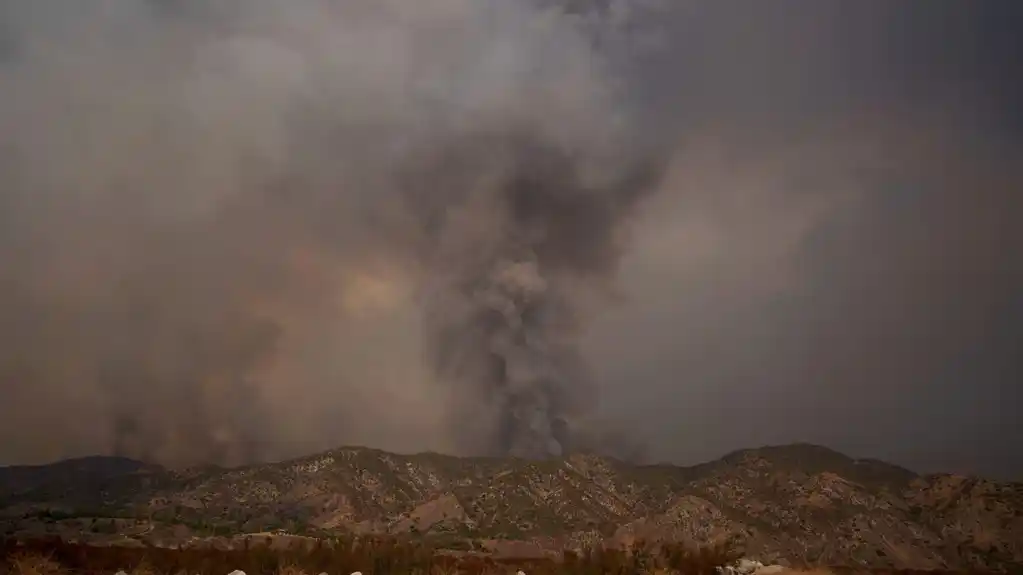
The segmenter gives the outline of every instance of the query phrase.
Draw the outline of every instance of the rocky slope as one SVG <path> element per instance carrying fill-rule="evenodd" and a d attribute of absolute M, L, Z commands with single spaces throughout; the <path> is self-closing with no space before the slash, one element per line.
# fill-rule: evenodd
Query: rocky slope
<path fill-rule="evenodd" d="M 433 454 L 399 455 L 363 448 L 343 448 L 297 460 L 232 469 L 207 468 L 176 472 L 120 458 L 86 458 L 46 466 L 0 468 L 0 528 L 13 535 L 62 534 L 100 539 L 130 536 L 171 543 L 199 535 L 281 531 L 312 534 L 375 533 L 424 535 L 451 545 L 514 539 L 549 548 L 580 547 L 598 542 L 625 543 L 635 539 L 710 542 L 731 538 L 743 540 L 747 554 L 772 562 L 906 568 L 1017 569 L 1023 562 L 1023 484 L 953 476 L 921 476 L 883 462 L 853 459 L 819 446 L 793 445 L 736 452 L 714 462 L 687 468 L 664 465 L 632 466 L 600 457 L 579 455 L 548 461 L 459 458 Z"/>

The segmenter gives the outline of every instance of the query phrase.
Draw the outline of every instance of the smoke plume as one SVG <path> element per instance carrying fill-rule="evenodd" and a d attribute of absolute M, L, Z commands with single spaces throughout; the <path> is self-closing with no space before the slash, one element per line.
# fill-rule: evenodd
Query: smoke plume
<path fill-rule="evenodd" d="M 619 233 L 635 202 L 653 188 L 658 172 L 655 165 L 639 164 L 624 172 L 586 177 L 584 164 L 569 153 L 535 139 L 531 133 L 498 132 L 449 153 L 454 162 L 441 161 L 441 172 L 466 169 L 453 184 L 455 190 L 470 190 L 456 210 L 446 212 L 433 228 L 428 256 L 430 279 L 425 299 L 427 339 L 436 345 L 432 357 L 441 379 L 458 386 L 456 399 L 469 400 L 457 417 L 460 425 L 475 432 L 466 436 L 478 442 L 465 447 L 474 451 L 532 457 L 560 454 L 565 448 L 582 449 L 573 435 L 573 419 L 592 412 L 595 389 L 579 349 L 587 295 L 600 297 L 616 270 L 621 248 Z M 428 186 L 448 180 L 427 175 L 421 180 Z"/>
<path fill-rule="evenodd" d="M 3 135 L 0 259 L 0 372 L 7 404 L 22 406 L 2 424 L 5 436 L 36 428 L 15 455 L 36 460 L 99 450 L 169 463 L 236 463 L 296 454 L 341 443 L 370 443 L 382 447 L 543 456 L 569 447 L 572 418 L 591 412 L 593 388 L 577 346 L 588 313 L 582 301 L 595 300 L 614 274 L 623 222 L 656 175 L 649 158 L 624 153 L 632 131 L 629 97 L 618 76 L 623 59 L 597 41 L 615 32 L 598 17 L 553 6 L 491 0 L 392 1 L 346 0 L 175 2 L 116 0 L 108 2 L 3 2 L 0 126 Z M 395 333 L 421 333 L 410 342 Z"/>
<path fill-rule="evenodd" d="M 302 455 L 346 444 L 392 450 L 542 457 L 571 450 L 692 463 L 763 443 L 811 442 L 924 470 L 987 473 L 1019 478 L 1023 443 L 1013 406 L 1023 371 L 1022 245 L 1023 131 L 1019 2 L 749 0 L 0 0 L 0 438 L 0 464 L 40 462 L 75 455 L 117 453 L 168 464 L 235 463 Z"/>

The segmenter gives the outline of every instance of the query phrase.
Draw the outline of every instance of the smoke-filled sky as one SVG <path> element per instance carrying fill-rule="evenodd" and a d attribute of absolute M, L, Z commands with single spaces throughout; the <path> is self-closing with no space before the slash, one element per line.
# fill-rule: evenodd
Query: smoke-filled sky
<path fill-rule="evenodd" d="M 690 465 L 742 447 L 808 441 L 922 470 L 1022 478 L 1023 431 L 1016 423 L 1023 372 L 1023 169 L 1022 7 L 1012 0 L 571 1 L 567 0 L 0 0 L 0 438 L 0 465 L 114 452 L 170 464 L 278 459 L 351 443 L 393 450 L 542 456 L 576 448 Z"/>

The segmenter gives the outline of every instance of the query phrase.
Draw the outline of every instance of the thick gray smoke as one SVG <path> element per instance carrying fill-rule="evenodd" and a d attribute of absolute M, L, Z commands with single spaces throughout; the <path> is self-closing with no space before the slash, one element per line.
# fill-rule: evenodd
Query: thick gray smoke
<path fill-rule="evenodd" d="M 621 25 L 583 11 L 501 0 L 382 1 L 378 0 L 230 0 L 174 3 L 137 0 L 70 2 L 4 2 L 0 92 L 2 238 L 0 242 L 0 369 L 6 406 L 20 406 L 0 423 L 3 436 L 27 436 L 7 457 L 36 460 L 101 450 L 170 463 L 231 463 L 294 455 L 343 443 L 366 443 L 386 448 L 545 455 L 562 449 L 571 418 L 590 412 L 593 389 L 577 349 L 588 298 L 595 301 L 615 271 L 622 227 L 637 199 L 652 188 L 654 170 L 637 154 L 629 94 L 621 82 L 625 51 L 598 47 Z"/>
<path fill-rule="evenodd" d="M 1022 86 L 1011 64 L 1021 59 L 1018 2 L 800 0 L 0 0 L 0 438 L 0 463 L 32 463 L 66 456 L 115 452 L 171 464 L 276 459 L 351 444 L 391 450 L 542 455 L 582 449 L 690 463 L 758 444 L 809 441 L 922 469 L 1019 475 L 1023 442 L 1012 407 L 1022 372 L 1023 246 Z"/>
<path fill-rule="evenodd" d="M 620 173 L 586 175 L 584 162 L 528 133 L 498 132 L 441 155 L 441 176 L 426 175 L 422 180 L 427 187 L 439 182 L 461 192 L 465 203 L 435 220 L 427 258 L 431 279 L 426 300 L 428 338 L 436 347 L 433 357 L 442 380 L 459 385 L 457 399 L 464 400 L 458 424 L 475 432 L 465 436 L 475 442 L 466 446 L 470 450 L 537 458 L 584 447 L 573 428 L 577 417 L 592 413 L 595 388 L 579 351 L 587 294 L 599 297 L 614 276 L 620 257 L 622 226 L 637 201 L 654 188 L 658 166 L 644 161 Z"/>

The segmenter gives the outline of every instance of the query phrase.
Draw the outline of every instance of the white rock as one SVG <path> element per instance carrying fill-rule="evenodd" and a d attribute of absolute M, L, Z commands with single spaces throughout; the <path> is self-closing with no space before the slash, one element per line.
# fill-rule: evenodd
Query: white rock
<path fill-rule="evenodd" d="M 765 566 L 762 562 L 745 558 L 741 558 L 733 565 L 722 566 L 717 568 L 718 575 L 777 575 L 786 569 L 785 567 L 778 565 Z"/>
<path fill-rule="evenodd" d="M 520 571 L 517 571 L 516 575 L 526 575 L 523 571 L 519 570 Z"/>
<path fill-rule="evenodd" d="M 239 570 L 234 570 L 228 575 L 246 575 L 243 571 Z"/>
<path fill-rule="evenodd" d="M 761 568 L 764 567 L 764 564 L 760 562 L 755 560 L 747 559 L 743 558 L 738 561 L 736 565 L 737 570 L 744 573 L 752 573 Z"/>
<path fill-rule="evenodd" d="M 361 571 L 354 571 L 356 572 L 352 572 L 351 575 L 363 575 Z"/>

